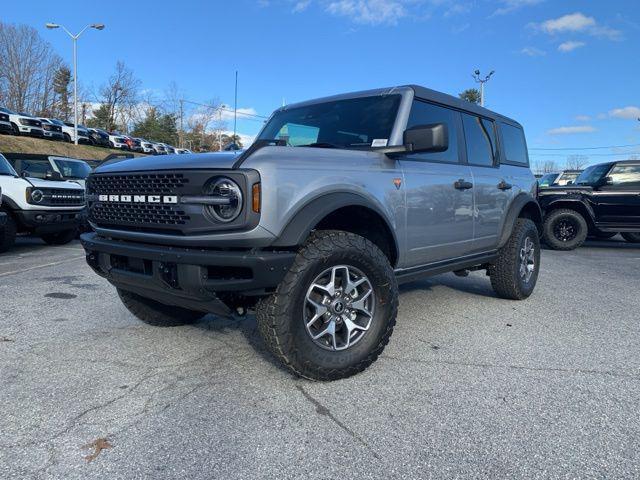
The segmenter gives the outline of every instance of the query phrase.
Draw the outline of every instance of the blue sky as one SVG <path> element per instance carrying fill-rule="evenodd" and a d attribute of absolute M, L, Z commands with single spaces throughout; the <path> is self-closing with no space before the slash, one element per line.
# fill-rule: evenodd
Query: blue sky
<path fill-rule="evenodd" d="M 89 30 L 79 42 L 79 79 L 87 88 L 98 87 L 113 69 L 116 60 L 123 60 L 141 80 L 144 88 L 160 95 L 174 80 L 188 99 L 200 102 L 215 98 L 232 105 L 235 69 L 239 71 L 239 106 L 266 116 L 285 99 L 287 103 L 342 92 L 410 83 L 416 83 L 454 95 L 475 85 L 470 73 L 476 69 L 497 71 L 487 86 L 487 107 L 519 120 L 525 126 L 530 148 L 558 148 L 640 144 L 640 34 L 640 2 L 636 0 L 583 1 L 569 0 L 334 0 L 134 1 L 113 0 L 101 7 L 78 1 L 53 2 L 49 1 L 15 2 L 3 10 L 2 21 L 34 25 L 64 58 L 71 62 L 71 42 L 60 30 L 47 31 L 43 24 L 49 21 L 60 23 L 75 31 L 92 22 L 106 23 L 104 31 Z M 589 163 L 615 158 L 604 154 L 640 152 L 640 147 L 583 151 L 534 151 L 560 157 L 536 157 L 561 161 L 572 153 L 589 154 Z M 262 122 L 241 119 L 238 131 L 250 135 L 257 133 Z"/>

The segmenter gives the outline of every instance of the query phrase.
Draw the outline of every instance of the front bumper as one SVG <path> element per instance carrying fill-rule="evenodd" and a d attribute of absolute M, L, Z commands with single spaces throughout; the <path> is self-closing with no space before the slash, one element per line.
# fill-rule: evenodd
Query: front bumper
<path fill-rule="evenodd" d="M 278 251 L 187 248 L 180 248 L 110 239 L 94 233 L 81 234 L 81 241 L 87 256 L 87 262 L 96 272 L 117 287 L 163 303 L 221 315 L 229 315 L 232 311 L 217 297 L 218 293 L 230 293 L 244 295 L 262 295 L 271 291 L 281 282 L 294 260 L 296 253 Z"/>
<path fill-rule="evenodd" d="M 62 132 L 58 132 L 52 131 L 43 130 L 43 134 L 45 138 L 61 140 L 65 138 Z"/>
<path fill-rule="evenodd" d="M 19 125 L 18 127 L 20 134 L 25 135 L 29 135 L 37 137 L 43 137 L 43 129 L 38 127 Z"/>
<path fill-rule="evenodd" d="M 33 230 L 36 234 L 49 233 L 55 233 L 61 231 L 77 228 L 81 220 L 81 211 L 57 210 L 16 210 L 15 213 L 20 224 L 30 230 Z"/>

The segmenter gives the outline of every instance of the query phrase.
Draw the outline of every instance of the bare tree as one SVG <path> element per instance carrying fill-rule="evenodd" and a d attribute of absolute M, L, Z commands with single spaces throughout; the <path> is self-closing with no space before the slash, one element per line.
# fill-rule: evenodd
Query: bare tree
<path fill-rule="evenodd" d="M 588 163 L 589 157 L 585 155 L 571 155 L 566 158 L 565 164 L 565 170 L 582 170 L 587 163 Z"/>
<path fill-rule="evenodd" d="M 36 114 L 50 114 L 55 105 L 55 97 L 53 87 L 53 81 L 56 73 L 63 63 L 62 59 L 55 53 L 50 45 L 42 39 L 34 28 L 24 25 L 13 25 L 0 22 L 0 101 L 9 108 L 20 111 L 26 111 Z"/>
<path fill-rule="evenodd" d="M 114 130 L 119 126 L 126 131 L 138 113 L 138 108 L 140 81 L 134 76 L 133 71 L 126 67 L 123 61 L 117 61 L 115 71 L 105 84 L 99 90 L 99 100 L 106 117 L 104 120 L 105 124 L 103 128 L 110 130 Z"/>

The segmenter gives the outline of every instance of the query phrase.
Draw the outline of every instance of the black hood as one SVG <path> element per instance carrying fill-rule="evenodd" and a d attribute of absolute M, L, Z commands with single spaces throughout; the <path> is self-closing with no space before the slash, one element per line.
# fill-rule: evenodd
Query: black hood
<path fill-rule="evenodd" d="M 568 193 L 591 192 L 593 189 L 593 187 L 586 185 L 567 185 L 563 186 L 559 186 L 543 187 L 539 189 L 539 195 L 548 195 L 555 194 Z"/>
<path fill-rule="evenodd" d="M 145 171 L 176 170 L 189 169 L 228 169 L 232 168 L 241 152 L 241 150 L 236 152 L 224 152 L 193 154 L 177 154 L 162 156 L 149 156 L 109 161 L 96 168 L 95 173 L 111 173 Z"/>

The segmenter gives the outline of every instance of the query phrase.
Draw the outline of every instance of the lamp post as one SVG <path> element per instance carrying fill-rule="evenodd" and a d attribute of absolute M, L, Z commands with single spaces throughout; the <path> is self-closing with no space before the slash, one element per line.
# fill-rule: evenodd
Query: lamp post
<path fill-rule="evenodd" d="M 77 85 L 77 40 L 87 28 L 93 28 L 97 30 L 103 30 L 106 26 L 103 24 L 91 24 L 86 26 L 78 33 L 74 35 L 62 25 L 51 23 L 46 23 L 46 29 L 53 29 L 62 28 L 69 36 L 73 42 L 73 56 L 74 70 L 73 74 L 74 84 L 74 142 L 76 146 L 78 143 L 78 133 L 77 129 L 78 123 Z"/>
<path fill-rule="evenodd" d="M 480 83 L 480 105 L 484 107 L 484 84 L 489 81 L 491 77 L 495 72 L 493 70 L 487 75 L 483 79 L 480 74 L 480 70 L 475 70 L 474 74 L 472 76 L 477 83 Z"/>

